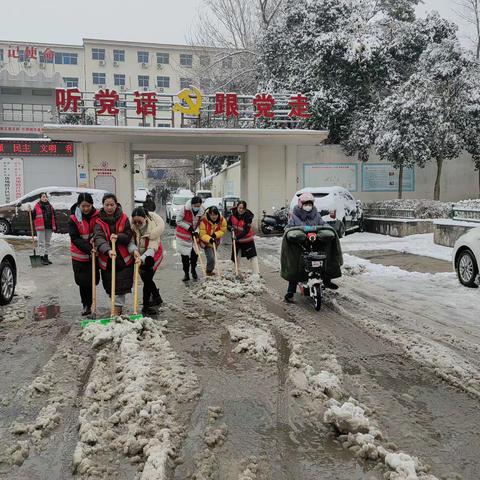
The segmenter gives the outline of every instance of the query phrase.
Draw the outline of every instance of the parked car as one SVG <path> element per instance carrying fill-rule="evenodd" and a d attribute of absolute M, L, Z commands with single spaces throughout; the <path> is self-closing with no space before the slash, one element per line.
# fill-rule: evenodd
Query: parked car
<path fill-rule="evenodd" d="M 185 195 L 181 194 L 174 194 L 171 201 L 167 202 L 166 207 L 166 219 L 167 223 L 171 225 L 175 225 L 176 219 L 178 213 L 191 198 L 193 198 L 193 193 Z"/>
<path fill-rule="evenodd" d="M 13 247 L 4 240 L 0 239 L 0 305 L 5 305 L 11 302 L 15 291 L 17 279 L 17 269 L 15 253 Z"/>
<path fill-rule="evenodd" d="M 197 190 L 195 195 L 203 199 L 211 198 L 212 196 L 212 192 L 209 190 Z"/>
<path fill-rule="evenodd" d="M 231 215 L 232 209 L 235 208 L 240 200 L 240 198 L 231 196 L 232 197 L 224 197 L 223 200 L 223 209 L 224 215 L 227 220 Z"/>
<path fill-rule="evenodd" d="M 480 227 L 472 229 L 458 239 L 454 245 L 453 256 L 453 262 L 458 278 L 462 285 L 472 288 L 477 288 L 480 283 L 479 269 L 480 261 Z"/>
<path fill-rule="evenodd" d="M 139 188 L 135 190 L 134 195 L 134 202 L 137 203 L 142 203 L 146 201 L 146 198 L 150 193 L 149 189 L 145 188 Z"/>
<path fill-rule="evenodd" d="M 223 197 L 211 197 L 204 200 L 203 203 L 204 208 L 206 209 L 215 205 L 223 216 L 224 208 Z"/>
<path fill-rule="evenodd" d="M 68 233 L 68 220 L 70 216 L 70 208 L 77 200 L 78 194 L 82 192 L 88 192 L 93 196 L 95 207 L 100 208 L 103 195 L 108 192 L 103 190 L 74 187 L 60 187 L 50 186 L 37 189 L 30 192 L 13 202 L 0 206 L 0 234 L 9 234 L 30 233 L 30 225 L 28 207 L 30 205 L 32 209 L 39 199 L 42 192 L 46 192 L 53 207 L 56 213 L 57 228 L 59 233 Z"/>
<path fill-rule="evenodd" d="M 346 189 L 342 187 L 335 186 L 333 187 L 310 187 L 302 189 L 295 193 L 290 205 L 290 211 L 298 204 L 298 197 L 303 193 L 311 193 L 315 199 L 315 205 L 324 220 L 335 228 L 339 236 L 343 237 L 346 233 L 350 233 L 354 231 L 363 231 L 363 210 L 361 202 L 356 200 L 352 194 Z"/>

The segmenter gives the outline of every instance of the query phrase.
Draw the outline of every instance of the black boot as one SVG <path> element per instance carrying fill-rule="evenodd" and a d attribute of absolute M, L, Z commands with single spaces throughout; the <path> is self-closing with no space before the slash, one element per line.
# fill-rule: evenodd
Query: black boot
<path fill-rule="evenodd" d="M 159 306 L 163 304 L 163 300 L 161 297 L 158 289 L 157 289 L 153 291 L 152 296 L 151 305 L 155 306 Z"/>
<path fill-rule="evenodd" d="M 284 300 L 286 303 L 293 304 L 295 303 L 294 298 L 294 294 L 290 293 L 288 293 L 284 296 Z"/>
<path fill-rule="evenodd" d="M 145 316 L 155 316 L 157 315 L 157 311 L 152 307 L 148 304 L 144 304 L 141 313 Z"/>
<path fill-rule="evenodd" d="M 47 255 L 43 255 L 41 258 L 41 264 L 44 265 L 48 265 L 51 263 L 49 263 Z"/>
<path fill-rule="evenodd" d="M 87 316 L 91 314 L 91 307 L 86 305 L 83 305 L 82 314 L 82 316 Z"/>
<path fill-rule="evenodd" d="M 46 261 L 49 263 L 47 264 L 51 264 L 53 263 L 49 260 L 48 255 L 45 255 L 46 259 Z"/>
<path fill-rule="evenodd" d="M 186 282 L 190 280 L 190 277 L 188 272 L 186 272 L 185 271 L 184 276 L 182 280 L 184 282 Z"/>
<path fill-rule="evenodd" d="M 193 279 L 196 280 L 198 279 L 198 276 L 195 268 L 192 268 L 191 270 L 191 274 Z"/>
<path fill-rule="evenodd" d="M 337 290 L 339 288 L 338 285 L 334 284 L 331 280 L 326 280 L 324 283 L 325 288 L 331 289 L 333 290 Z"/>

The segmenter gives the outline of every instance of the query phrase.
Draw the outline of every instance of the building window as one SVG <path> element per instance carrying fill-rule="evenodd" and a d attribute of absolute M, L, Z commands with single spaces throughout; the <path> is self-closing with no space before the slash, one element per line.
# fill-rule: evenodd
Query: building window
<path fill-rule="evenodd" d="M 181 65 L 185 67 L 192 67 L 193 61 L 193 55 L 189 54 L 180 54 L 180 65 Z"/>
<path fill-rule="evenodd" d="M 210 64 L 210 57 L 205 55 L 201 56 L 200 57 L 200 65 L 203 66 L 209 66 Z"/>
<path fill-rule="evenodd" d="M 3 49 L 0 49 L 0 62 L 3 62 L 4 60 L 4 53 Z"/>
<path fill-rule="evenodd" d="M 117 86 L 125 86 L 125 74 L 114 74 L 114 85 Z"/>
<path fill-rule="evenodd" d="M 57 52 L 55 54 L 55 64 L 64 64 L 77 65 L 78 63 L 78 55 L 77 53 Z"/>
<path fill-rule="evenodd" d="M 212 83 L 210 79 L 208 78 L 201 78 L 200 81 L 200 88 L 203 90 L 210 90 L 212 87 Z"/>
<path fill-rule="evenodd" d="M 104 73 L 99 73 L 93 72 L 92 75 L 93 84 L 96 85 L 105 85 L 106 83 L 106 74 Z"/>
<path fill-rule="evenodd" d="M 157 76 L 157 87 L 169 88 L 170 86 L 170 77 L 166 76 Z"/>
<path fill-rule="evenodd" d="M 147 75 L 138 75 L 138 83 L 139 87 L 149 87 L 149 76 Z"/>
<path fill-rule="evenodd" d="M 157 52 L 156 56 L 157 58 L 157 64 L 169 64 L 169 53 L 161 53 Z"/>
<path fill-rule="evenodd" d="M 225 68 L 231 69 L 233 65 L 232 62 L 232 58 L 233 57 L 229 56 L 222 59 L 222 67 Z"/>
<path fill-rule="evenodd" d="M 105 49 L 96 48 L 92 48 L 92 59 L 95 60 L 105 60 Z"/>
<path fill-rule="evenodd" d="M 78 78 L 72 77 L 64 77 L 63 80 L 65 84 L 66 88 L 78 88 L 79 80 Z"/>
<path fill-rule="evenodd" d="M 26 60 L 25 55 L 25 50 L 21 49 L 18 52 L 18 61 L 20 62 L 24 62 Z"/>
<path fill-rule="evenodd" d="M 39 62 L 42 63 L 53 63 L 53 57 L 51 58 L 45 59 L 44 54 L 44 52 L 39 52 Z"/>
<path fill-rule="evenodd" d="M 118 50 L 114 49 L 113 52 L 114 61 L 119 62 L 124 62 L 125 60 L 125 50 Z"/>
<path fill-rule="evenodd" d="M 138 63 L 148 63 L 149 61 L 149 52 L 142 51 L 138 51 L 137 53 Z"/>
<path fill-rule="evenodd" d="M 180 89 L 189 88 L 192 83 L 193 83 L 191 78 L 180 78 Z"/>

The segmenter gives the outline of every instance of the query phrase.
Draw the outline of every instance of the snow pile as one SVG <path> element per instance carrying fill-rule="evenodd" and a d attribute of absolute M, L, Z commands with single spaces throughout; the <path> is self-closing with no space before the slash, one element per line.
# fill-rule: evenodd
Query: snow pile
<path fill-rule="evenodd" d="M 238 480 L 256 480 L 257 478 L 258 466 L 256 458 L 252 457 L 254 458 L 251 458 L 247 466 L 243 469 L 238 478 Z"/>
<path fill-rule="evenodd" d="M 370 421 L 365 415 L 365 410 L 355 403 L 352 398 L 342 404 L 335 400 L 330 401 L 330 408 L 324 413 L 324 422 L 334 426 L 339 433 L 347 434 L 348 433 L 370 433 Z"/>
<path fill-rule="evenodd" d="M 260 277 L 253 275 L 247 276 L 242 283 L 233 276 L 229 276 L 221 277 L 210 277 L 205 279 L 201 286 L 197 291 L 198 296 L 203 299 L 209 299 L 213 301 L 218 301 L 219 298 L 223 297 L 227 299 L 237 299 L 247 296 L 248 294 L 257 295 L 261 294 L 264 290 L 264 282 Z"/>
<path fill-rule="evenodd" d="M 231 340 L 238 343 L 234 350 L 235 353 L 247 352 L 257 359 L 269 362 L 275 362 L 277 359 L 277 350 L 275 346 L 275 341 L 270 332 L 249 324 L 243 321 L 239 321 L 235 325 L 231 325 L 226 327 L 230 335 Z"/>
<path fill-rule="evenodd" d="M 141 480 L 161 480 L 165 478 L 168 458 L 175 457 L 181 436 L 181 430 L 174 418 L 175 406 L 179 402 L 186 402 L 198 395 L 197 378 L 182 365 L 163 333 L 165 323 L 146 318 L 133 322 L 125 318 L 119 318 L 106 326 L 91 324 L 82 332 L 82 337 L 94 347 L 102 349 L 97 353 L 89 383 L 86 388 L 79 417 L 79 440 L 75 449 L 73 462 L 76 472 L 83 477 L 108 478 L 113 467 L 103 460 L 105 452 L 115 452 L 120 459 L 127 458 L 133 464 L 138 464 Z"/>
<path fill-rule="evenodd" d="M 392 200 L 387 200 L 369 203 L 365 207 L 366 213 L 372 212 L 372 216 L 376 216 L 375 211 L 379 209 L 386 209 L 386 217 L 395 217 L 395 212 L 399 210 L 414 210 L 414 217 L 420 219 L 447 218 L 452 216 L 452 203 L 447 203 L 438 201 L 423 199 L 396 199 Z"/>

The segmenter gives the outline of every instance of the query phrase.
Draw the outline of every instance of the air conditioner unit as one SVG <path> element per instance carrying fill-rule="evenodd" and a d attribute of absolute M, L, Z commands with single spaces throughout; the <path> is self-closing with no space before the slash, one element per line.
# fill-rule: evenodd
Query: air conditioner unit
<path fill-rule="evenodd" d="M 120 91 L 125 91 L 126 88 L 125 85 L 120 85 L 119 87 Z"/>
<path fill-rule="evenodd" d="M 105 85 L 97 85 L 97 90 L 101 90 L 105 89 Z"/>
<path fill-rule="evenodd" d="M 99 60 L 99 66 L 105 66 L 106 64 L 105 60 Z"/>
<path fill-rule="evenodd" d="M 148 63 L 142 63 L 142 68 L 146 69 L 147 67 L 148 69 Z"/>
<path fill-rule="evenodd" d="M 149 87 L 145 86 L 144 88 L 143 86 L 143 91 L 148 91 L 149 89 Z"/>
<path fill-rule="evenodd" d="M 160 93 L 163 93 L 164 91 L 164 87 L 157 87 L 157 91 Z"/>
<path fill-rule="evenodd" d="M 46 63 L 44 62 L 40 62 L 39 64 L 39 68 L 41 69 L 45 69 L 46 67 Z"/>
<path fill-rule="evenodd" d="M 159 63 L 157 63 L 157 69 L 159 69 L 159 70 L 163 68 L 163 64 Z"/>
<path fill-rule="evenodd" d="M 30 62 L 27 60 L 23 62 L 24 67 L 26 68 L 30 68 L 31 66 Z"/>
<path fill-rule="evenodd" d="M 113 64 L 114 67 L 118 67 L 119 65 L 117 61 L 114 61 Z"/>

